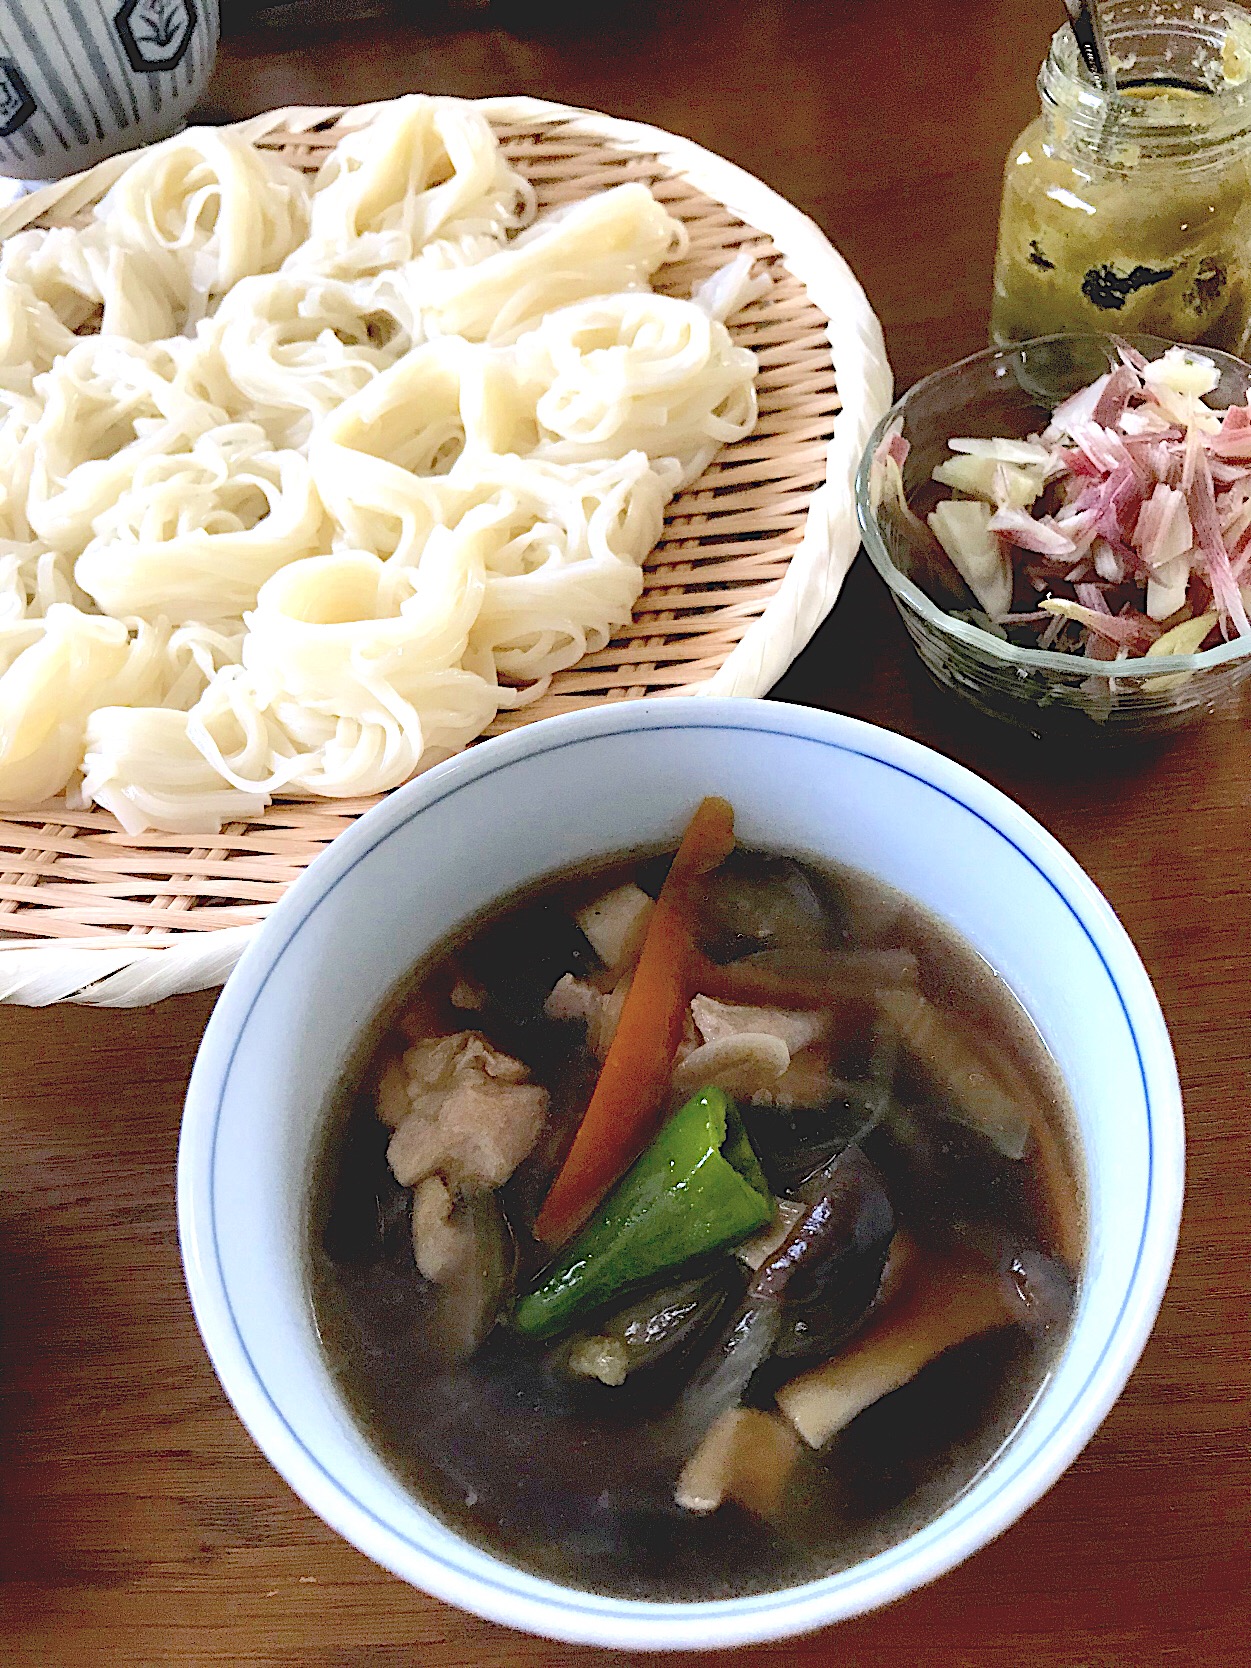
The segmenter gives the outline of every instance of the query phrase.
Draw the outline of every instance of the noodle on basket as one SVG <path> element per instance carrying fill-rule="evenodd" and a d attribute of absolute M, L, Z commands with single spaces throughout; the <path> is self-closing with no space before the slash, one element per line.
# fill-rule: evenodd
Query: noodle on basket
<path fill-rule="evenodd" d="M 274 793 L 352 796 L 386 791 L 480 735 L 499 711 L 525 703 L 629 621 L 670 498 L 756 423 L 755 357 L 734 344 L 724 321 L 764 286 L 745 255 L 730 262 L 685 301 L 652 292 L 656 272 L 686 249 L 685 231 L 643 184 L 625 183 L 536 218 L 533 189 L 508 164 L 485 117 L 457 101 L 416 95 L 395 101 L 340 141 L 311 179 L 227 131 L 190 130 L 139 155 L 78 225 L 21 231 L 0 248 L 0 805 L 23 809 L 59 794 L 108 808 L 128 832 L 208 833 L 260 814 Z"/>

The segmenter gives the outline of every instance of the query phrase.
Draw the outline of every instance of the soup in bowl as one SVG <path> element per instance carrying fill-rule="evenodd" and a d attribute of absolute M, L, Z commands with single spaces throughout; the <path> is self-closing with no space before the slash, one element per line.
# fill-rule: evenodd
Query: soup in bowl
<path fill-rule="evenodd" d="M 881 1604 L 945 1570 L 1016 1518 L 1072 1460 L 1119 1392 L 1151 1327 L 1171 1262 L 1182 1190 L 1182 1128 L 1176 1076 L 1159 1006 L 1123 928 L 1072 860 L 1011 801 L 925 748 L 853 721 L 767 702 L 646 702 L 576 715 L 490 742 L 391 795 L 309 870 L 258 934 L 214 1011 L 190 1087 L 179 1164 L 180 1221 L 189 1286 L 205 1342 L 235 1407 L 274 1464 L 322 1518 L 395 1573 L 477 1613 L 557 1637 L 640 1647 L 732 1644 L 802 1631 Z"/>

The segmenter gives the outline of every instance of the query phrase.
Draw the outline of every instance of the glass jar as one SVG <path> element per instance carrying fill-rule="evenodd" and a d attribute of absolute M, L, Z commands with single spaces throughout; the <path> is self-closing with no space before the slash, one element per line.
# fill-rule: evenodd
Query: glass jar
<path fill-rule="evenodd" d="M 1103 0 L 1104 26 L 1119 92 L 1111 99 L 1084 66 L 1070 27 L 1057 31 L 1038 79 L 1042 110 L 1011 148 L 1005 170 L 990 333 L 997 346 L 1063 330 L 1144 333 L 1244 354 L 1251 336 L 1251 16 L 1235 7 L 1197 5 L 1194 0 Z"/>

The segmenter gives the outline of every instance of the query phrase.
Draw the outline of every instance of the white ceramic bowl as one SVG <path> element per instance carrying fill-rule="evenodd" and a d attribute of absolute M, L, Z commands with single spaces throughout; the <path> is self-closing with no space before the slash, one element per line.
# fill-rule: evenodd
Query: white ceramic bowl
<path fill-rule="evenodd" d="M 1149 1335 L 1172 1263 L 1183 1189 L 1183 1122 L 1177 1076 L 1164 1020 L 1141 961 L 1110 907 L 1069 855 L 1017 805 L 960 767 L 908 740 L 844 717 L 772 703 L 741 700 L 659 700 L 598 708 L 528 727 L 475 748 L 398 790 L 335 841 L 276 908 L 230 978 L 208 1026 L 189 1088 L 179 1156 L 178 1215 L 189 1290 L 204 1340 L 233 1406 L 273 1465 L 324 1520 L 381 1565 L 452 1604 L 534 1633 L 625 1648 L 719 1647 L 799 1633 L 879 1606 L 938 1576 L 990 1540 L 1036 1501 L 1076 1456 L 1116 1399 Z M 973 1486 L 932 1523 L 881 1554 L 821 1581 L 767 1595 L 682 1605 L 608 1599 L 531 1577 L 464 1542 L 415 1501 L 371 1449 L 335 1387 L 318 1344 L 306 1284 L 305 1234 L 310 1172 L 328 1094 L 378 1004 L 425 949 L 492 900 L 525 882 L 603 853 L 675 839 L 698 798 L 713 791 L 731 799 L 744 842 L 846 861 L 906 891 L 954 926 L 996 967 L 1036 1022 L 1070 1086 L 1085 1155 L 1090 1225 L 1087 1263 L 1070 1339 L 1054 1372 L 1011 1441 Z"/>

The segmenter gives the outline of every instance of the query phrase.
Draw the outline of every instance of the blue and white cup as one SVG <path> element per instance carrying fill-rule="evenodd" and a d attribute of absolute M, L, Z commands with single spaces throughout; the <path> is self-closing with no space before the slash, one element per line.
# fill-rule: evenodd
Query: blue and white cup
<path fill-rule="evenodd" d="M 88 167 L 117 152 L 158 140 L 178 130 L 203 92 L 213 67 L 219 32 L 219 0 L 5 0 L 0 9 L 0 172 L 19 179 L 54 180 Z"/>

